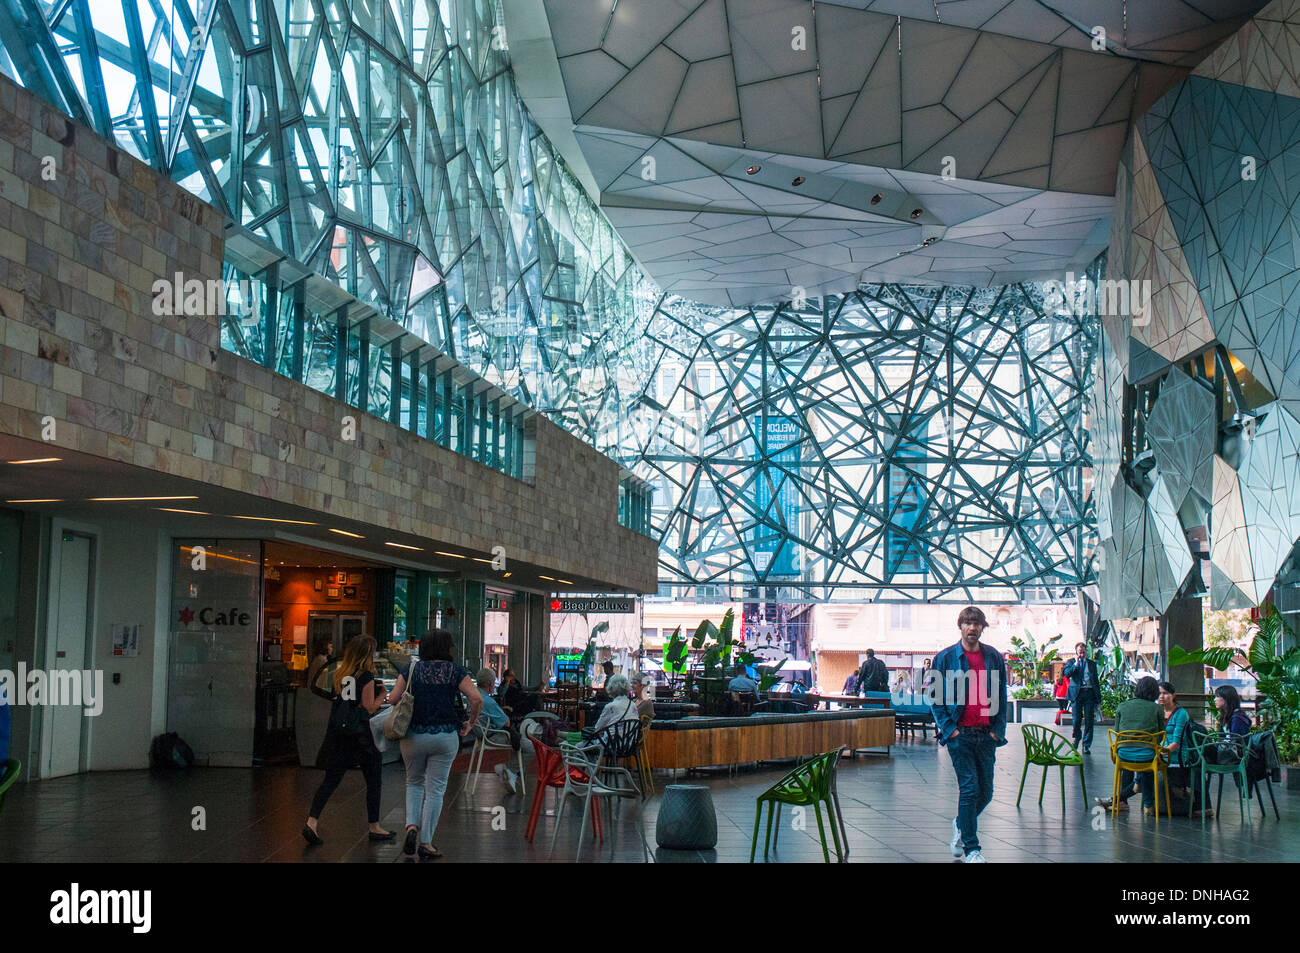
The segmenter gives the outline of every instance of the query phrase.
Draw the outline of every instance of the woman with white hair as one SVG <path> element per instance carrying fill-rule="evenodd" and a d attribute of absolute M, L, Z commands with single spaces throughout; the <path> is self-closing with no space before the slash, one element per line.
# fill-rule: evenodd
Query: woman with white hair
<path fill-rule="evenodd" d="M 654 718 L 654 706 L 653 699 L 648 696 L 645 691 L 646 686 L 650 679 L 646 674 L 638 672 L 633 674 L 630 679 L 632 697 L 636 703 L 638 716 Z"/>
<path fill-rule="evenodd" d="M 636 701 L 629 695 L 630 685 L 628 678 L 620 673 L 610 677 L 605 684 L 605 690 L 610 699 L 602 711 L 597 723 L 591 730 L 591 734 L 596 734 L 608 726 L 623 720 L 639 720 Z"/>

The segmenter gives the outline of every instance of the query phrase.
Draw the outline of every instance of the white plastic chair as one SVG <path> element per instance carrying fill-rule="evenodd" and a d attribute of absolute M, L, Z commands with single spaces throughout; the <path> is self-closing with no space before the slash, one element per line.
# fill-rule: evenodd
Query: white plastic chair
<path fill-rule="evenodd" d="M 590 815 L 592 798 L 626 798 L 635 800 L 639 805 L 641 798 L 630 771 L 619 767 L 601 766 L 604 750 L 602 745 L 589 743 L 582 748 L 563 742 L 559 748 L 565 764 L 565 785 L 561 791 L 550 851 L 552 855 L 569 794 L 583 798 L 584 806 L 575 861 L 580 858 L 586 826 Z M 612 814 L 607 812 L 606 817 L 612 818 Z"/>
<path fill-rule="evenodd" d="M 471 795 L 476 788 L 484 755 L 487 750 L 514 750 L 509 732 L 505 729 L 494 729 L 489 727 L 490 721 L 486 714 L 481 714 L 477 723 L 482 735 L 476 740 L 471 754 L 469 790 Z M 520 795 L 526 794 L 522 747 L 514 752 L 517 757 Z"/>

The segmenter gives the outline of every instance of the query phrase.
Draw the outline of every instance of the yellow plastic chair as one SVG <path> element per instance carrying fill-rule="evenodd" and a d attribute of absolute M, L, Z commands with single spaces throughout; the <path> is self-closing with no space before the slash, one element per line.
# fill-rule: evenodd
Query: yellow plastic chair
<path fill-rule="evenodd" d="M 651 728 L 652 716 L 643 714 L 640 719 L 641 725 L 641 740 L 637 758 L 638 766 L 642 783 L 642 789 L 647 797 L 656 793 L 654 783 L 647 741 Z"/>
<path fill-rule="evenodd" d="M 1172 817 L 1169 795 L 1168 766 L 1162 756 L 1163 732 L 1116 731 L 1108 728 L 1111 758 L 1115 765 L 1113 781 L 1111 807 L 1112 818 L 1118 811 L 1122 773 L 1126 770 L 1136 774 L 1153 773 L 1155 816 L 1158 826 L 1161 785 L 1161 776 L 1164 775 L 1164 792 L 1167 817 Z M 1151 760 L 1131 761 L 1121 758 L 1118 751 L 1119 747 L 1134 748 L 1142 747 L 1152 750 Z"/>

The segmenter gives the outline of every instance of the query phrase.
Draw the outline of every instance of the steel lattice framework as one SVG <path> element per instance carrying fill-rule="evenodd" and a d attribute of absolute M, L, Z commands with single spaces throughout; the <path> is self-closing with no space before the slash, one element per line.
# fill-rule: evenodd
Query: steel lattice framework
<path fill-rule="evenodd" d="M 488 0 L 217 0 L 0 0 L 0 70 L 227 213 L 234 228 L 262 239 L 400 325 L 412 345 L 431 344 L 621 461 L 657 487 L 654 514 L 665 583 L 783 584 L 824 599 L 843 586 L 873 598 L 991 598 L 1054 597 L 1085 578 L 1093 524 L 1082 410 L 1095 343 L 1091 322 L 1046 315 L 1036 286 L 976 289 L 876 286 L 848 296 L 750 309 L 712 309 L 665 294 L 646 275 L 530 117 L 515 86 L 499 14 Z M 317 316 L 308 322 L 304 367 L 275 368 L 328 391 L 333 385 L 335 328 Z M 359 406 L 387 405 L 395 386 L 392 366 L 375 361 Z M 256 360 L 266 353 L 254 336 L 287 333 L 282 315 L 256 333 L 223 335 L 223 344 Z"/>
<path fill-rule="evenodd" d="M 812 598 L 829 598 L 834 588 L 859 588 L 862 598 L 970 598 L 977 587 L 985 598 L 1053 598 L 1086 578 L 1094 534 L 1083 404 L 1098 340 L 1094 322 L 1046 313 L 1038 286 L 973 289 L 884 285 L 798 308 L 711 309 L 668 298 L 657 311 L 649 335 L 663 350 L 663 359 L 634 416 L 638 471 L 656 483 L 656 523 L 663 531 L 661 553 L 667 577 L 701 583 L 755 581 L 793 588 Z"/>

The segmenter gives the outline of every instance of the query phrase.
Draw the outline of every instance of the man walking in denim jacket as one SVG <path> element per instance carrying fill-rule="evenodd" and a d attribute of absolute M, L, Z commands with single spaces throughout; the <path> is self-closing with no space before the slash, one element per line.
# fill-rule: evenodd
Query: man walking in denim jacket
<path fill-rule="evenodd" d="M 981 609 L 969 606 L 961 611 L 957 621 L 962 640 L 939 653 L 926 677 L 926 691 L 937 727 L 936 738 L 948 748 L 959 783 L 958 815 L 953 822 L 952 854 L 968 863 L 985 863 L 977 835 L 977 817 L 992 800 L 995 748 L 1006 744 L 1007 674 L 1002 654 L 979 640 L 988 623 Z"/>

